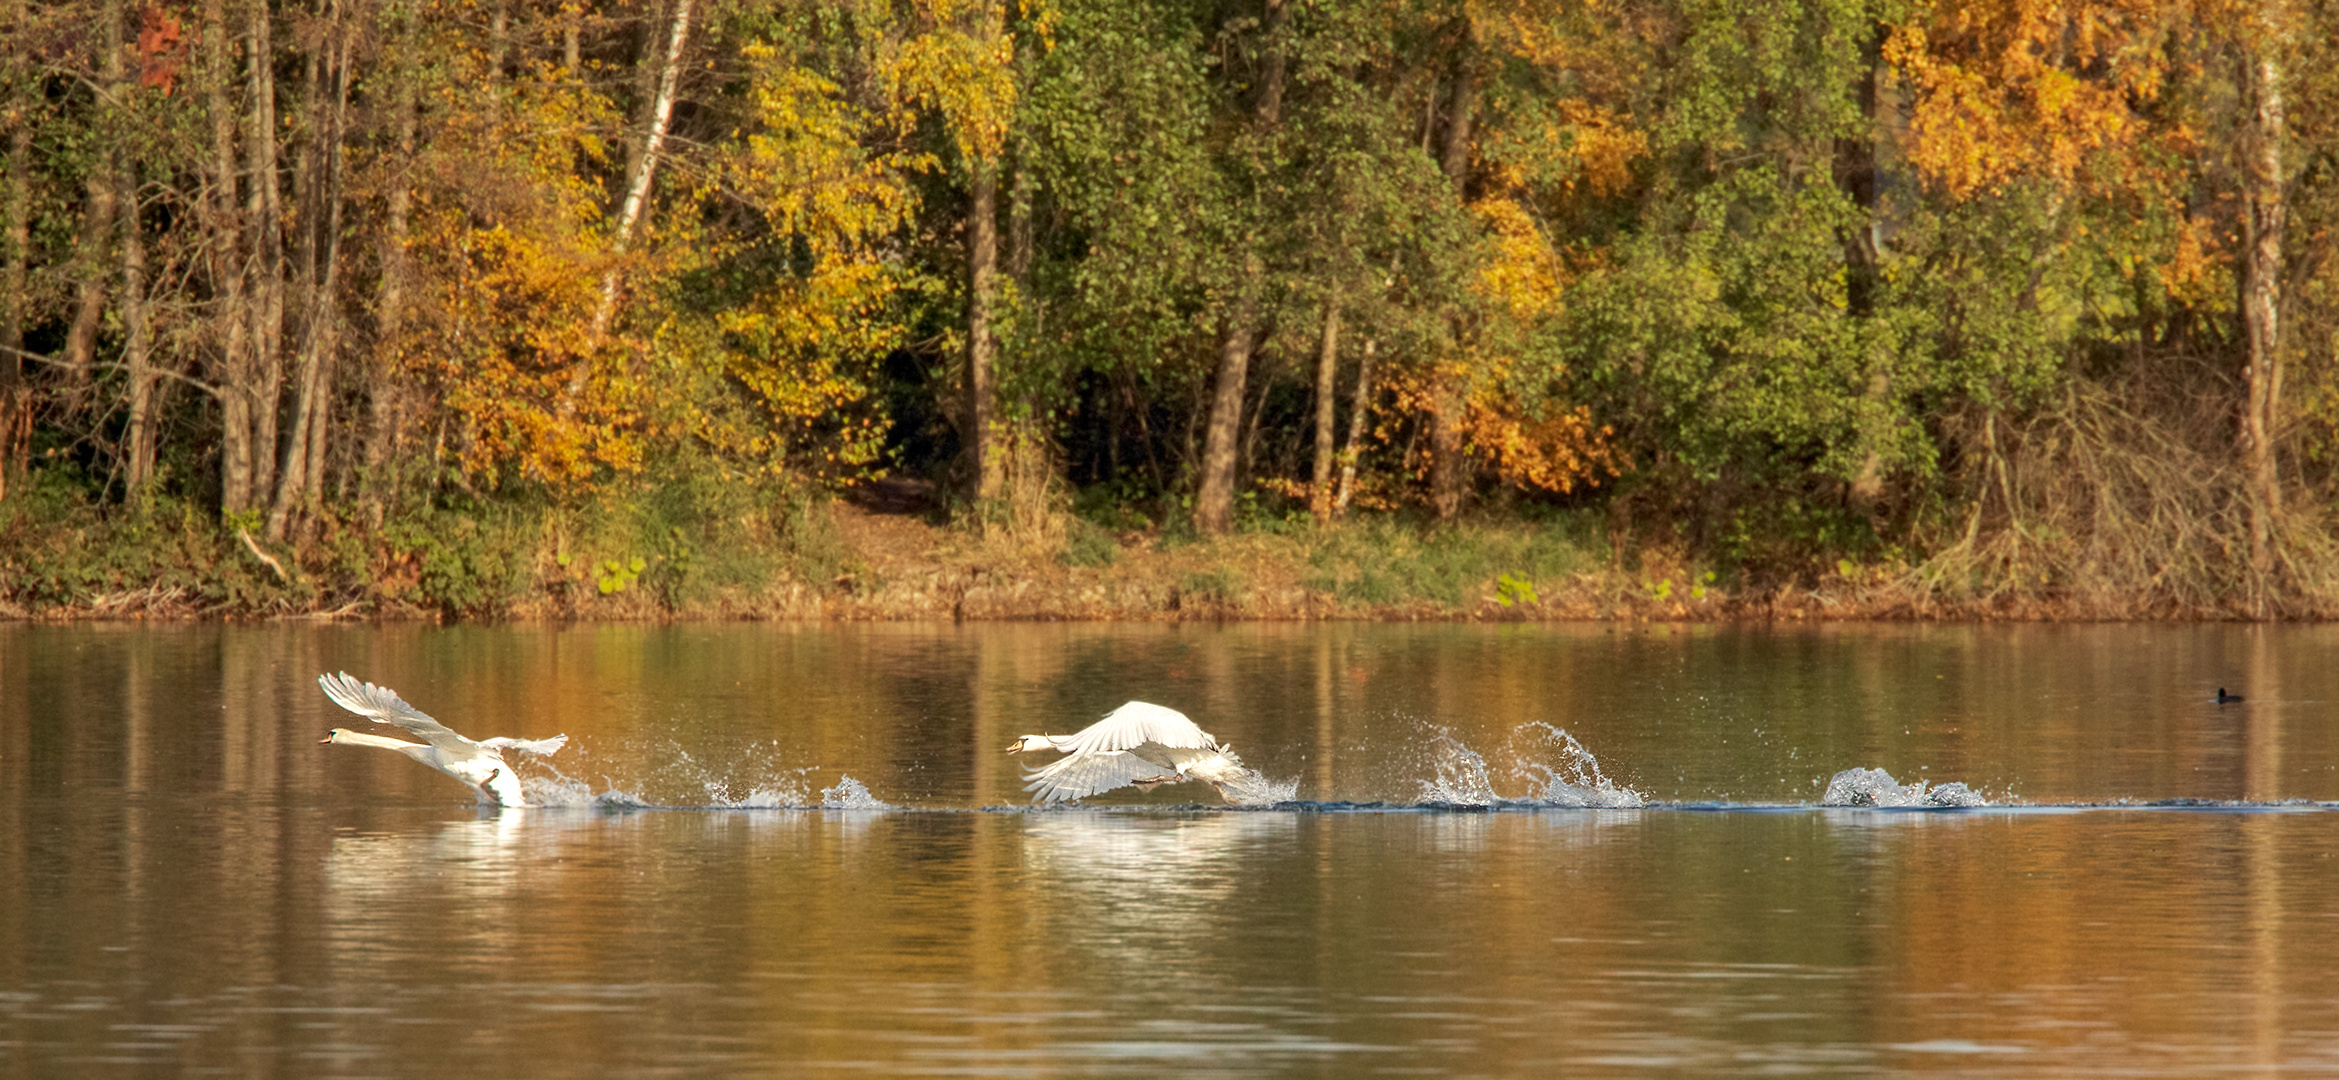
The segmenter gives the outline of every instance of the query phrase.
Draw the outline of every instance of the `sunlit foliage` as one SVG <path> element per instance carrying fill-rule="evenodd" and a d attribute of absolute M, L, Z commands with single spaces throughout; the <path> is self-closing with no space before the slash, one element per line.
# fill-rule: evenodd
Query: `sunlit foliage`
<path fill-rule="evenodd" d="M 80 0 L 21 9 L 0 30 L 0 499 L 42 475 L 99 508 L 158 491 L 219 507 L 230 528 L 323 535 L 332 503 L 505 497 L 571 505 L 697 472 L 803 489 L 905 474 L 962 493 L 974 357 L 1043 501 L 1173 530 L 1191 520 L 1213 415 L 1230 420 L 1246 521 L 1332 510 L 1322 479 L 1337 453 L 1345 505 L 1456 514 L 1547 504 L 1606 507 L 1627 545 L 1701 548 L 1723 561 L 1792 576 L 1851 556 L 1956 577 L 1932 557 L 2016 537 L 1990 572 L 2080 575 L 2108 529 L 2198 535 L 2104 508 L 2161 485 L 2109 481 L 2046 508 L 2014 474 L 2023 461 L 2233 460 L 2235 409 L 2261 409 L 2288 496 L 2220 505 L 2212 482 L 2185 513 L 2256 521 L 2253 588 L 2306 578 L 2266 564 L 2266 508 L 2287 506 L 2289 536 L 2320 535 L 2339 447 L 2339 311 L 2330 282 L 2339 103 L 2331 12 L 2312 4 L 2218 0 L 1341 0 L 663 0 L 523 6 L 483 0 Z"/>

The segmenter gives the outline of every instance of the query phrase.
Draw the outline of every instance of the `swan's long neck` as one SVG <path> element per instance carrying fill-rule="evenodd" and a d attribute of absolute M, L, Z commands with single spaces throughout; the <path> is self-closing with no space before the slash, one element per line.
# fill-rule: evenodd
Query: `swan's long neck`
<path fill-rule="evenodd" d="M 528 805 L 525 799 L 524 790 L 516 774 L 508 768 L 499 767 L 491 771 L 488 776 L 477 785 L 482 797 L 480 801 L 485 804 L 498 805 L 508 808 L 524 808 Z"/>
<path fill-rule="evenodd" d="M 331 730 L 324 742 L 338 744 L 364 746 L 403 751 L 425 746 L 424 744 L 353 731 L 346 729 L 336 728 Z"/>
<path fill-rule="evenodd" d="M 1052 735 L 1039 734 L 1022 736 L 1009 748 L 1013 752 L 1028 752 L 1040 750 L 1063 750 L 1063 743 L 1074 737 L 1067 735 Z"/>

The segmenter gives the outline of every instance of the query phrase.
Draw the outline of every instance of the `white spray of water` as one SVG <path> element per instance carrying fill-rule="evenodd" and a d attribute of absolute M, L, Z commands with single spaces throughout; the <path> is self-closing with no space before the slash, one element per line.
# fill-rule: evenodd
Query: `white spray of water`
<path fill-rule="evenodd" d="M 1526 801 L 1556 807 L 1622 809 L 1643 807 L 1646 800 L 1639 792 L 1605 777 L 1595 756 L 1567 731 L 1542 722 L 1529 722 L 1516 728 L 1512 737 L 1515 759 L 1512 771 L 1528 780 L 1531 789 Z"/>
<path fill-rule="evenodd" d="M 1297 797 L 1298 779 L 1273 780 L 1253 769 L 1245 767 L 1218 778 L 1218 788 L 1222 796 L 1229 804 L 1245 806 L 1263 806 L 1292 801 Z"/>
<path fill-rule="evenodd" d="M 783 765 L 781 759 L 788 749 L 777 741 L 738 748 L 719 763 L 705 762 L 671 739 L 651 740 L 617 748 L 616 756 L 626 763 L 617 776 L 601 776 L 607 791 L 596 792 L 592 785 L 552 769 L 553 779 L 526 781 L 531 799 L 543 805 L 619 808 L 654 806 L 692 806 L 728 809 L 783 809 L 817 807 L 816 787 L 808 778 L 815 768 Z M 578 768 L 590 760 L 589 756 L 569 764 Z"/>
<path fill-rule="evenodd" d="M 1513 760 L 1509 773 L 1527 782 L 1529 792 L 1521 799 L 1501 797 L 1491 782 L 1491 770 L 1485 758 L 1446 729 L 1438 728 L 1428 744 L 1435 778 L 1419 782 L 1422 803 L 1458 806 L 1524 805 L 1573 808 L 1639 808 L 1646 804 L 1642 794 L 1605 776 L 1595 756 L 1566 730 L 1536 721 L 1516 727 L 1507 744 Z"/>
<path fill-rule="evenodd" d="M 647 807 L 649 803 L 637 795 L 617 788 L 596 792 L 589 783 L 566 775 L 554 770 L 553 775 L 544 777 L 530 776 L 522 778 L 523 791 L 531 805 L 541 807 L 601 809 L 619 810 Z"/>
<path fill-rule="evenodd" d="M 820 806 L 825 809 L 840 810 L 885 810 L 898 809 L 893 804 L 887 803 L 874 797 L 862 783 L 848 776 L 841 776 L 837 784 L 821 791 Z"/>
<path fill-rule="evenodd" d="M 1833 807 L 1973 807 L 1989 805 L 1988 800 L 1962 782 L 1953 782 L 1932 786 L 1921 780 L 1906 785 L 1898 783 L 1885 769 L 1855 768 L 1842 770 L 1831 778 L 1821 800 L 1821 805 Z"/>
<path fill-rule="evenodd" d="M 1487 806 L 1501 800 L 1492 787 L 1488 766 L 1483 757 L 1444 728 L 1438 728 L 1428 745 L 1436 778 L 1420 781 L 1420 800 L 1424 803 L 1460 806 Z"/>
<path fill-rule="evenodd" d="M 703 763 L 681 746 L 668 742 L 622 755 L 633 760 L 649 759 L 647 770 L 626 769 L 627 777 L 602 776 L 604 790 L 547 764 L 548 776 L 523 777 L 523 787 L 533 805 L 617 810 L 665 806 L 694 806 L 725 809 L 890 809 L 895 807 L 872 796 L 864 784 L 847 776 L 816 795 L 809 767 L 783 767 L 773 760 L 776 749 L 758 754 L 753 746 L 725 767 Z"/>

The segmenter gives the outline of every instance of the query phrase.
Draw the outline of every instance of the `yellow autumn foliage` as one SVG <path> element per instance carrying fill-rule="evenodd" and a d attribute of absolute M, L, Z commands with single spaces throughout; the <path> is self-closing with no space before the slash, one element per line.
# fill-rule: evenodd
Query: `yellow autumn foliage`
<path fill-rule="evenodd" d="M 1991 192 L 2020 177 L 2044 178 L 2060 188 L 2092 190 L 2160 181 L 2139 151 L 2156 148 L 2182 156 L 2198 135 L 2181 124 L 2156 122 L 2147 109 L 2169 82 L 2172 60 L 2163 46 L 2171 34 L 2208 12 L 2184 0 L 2096 0 L 2073 4 L 2057 0 L 1982 0 L 1929 5 L 1887 37 L 1883 57 L 1916 99 L 1905 149 L 1911 165 L 1956 199 Z"/>

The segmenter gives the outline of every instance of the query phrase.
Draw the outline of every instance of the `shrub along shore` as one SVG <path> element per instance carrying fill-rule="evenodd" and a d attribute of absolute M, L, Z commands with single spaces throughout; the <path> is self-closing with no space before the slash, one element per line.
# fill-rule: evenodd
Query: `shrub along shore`
<path fill-rule="evenodd" d="M 662 621 L 667 620 L 1114 620 L 1147 621 L 1322 620 L 2085 620 L 2323 618 L 2339 611 L 2328 599 L 2294 591 L 2266 607 L 2185 603 L 2166 592 L 2044 575 L 1989 579 L 1952 560 L 1849 562 L 1772 579 L 1701 563 L 1680 548 L 1619 542 L 1611 519 L 1591 512 L 1485 515 L 1448 522 L 1391 513 L 1321 526 L 1295 514 L 1210 538 L 1133 521 L 1118 528 L 1072 512 L 983 528 L 873 501 L 805 495 L 760 512 L 672 520 L 652 503 L 523 508 L 496 502 L 395 515 L 378 524 L 335 520 L 301 544 L 272 544 L 188 506 L 155 505 L 102 517 L 78 506 L 54 514 L 0 513 L 0 619 L 52 621 L 301 619 Z"/>

